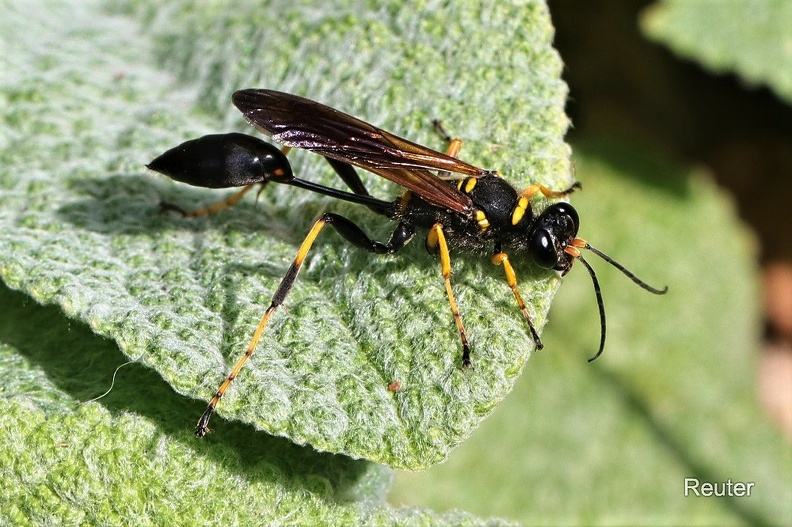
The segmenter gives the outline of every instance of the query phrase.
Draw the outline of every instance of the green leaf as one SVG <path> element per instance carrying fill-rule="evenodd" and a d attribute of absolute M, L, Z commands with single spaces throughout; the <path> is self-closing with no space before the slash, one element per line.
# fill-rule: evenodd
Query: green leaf
<path fill-rule="evenodd" d="M 415 508 L 393 508 L 381 503 L 392 478 L 392 471 L 382 466 L 300 447 L 285 439 L 266 436 L 240 424 L 228 424 L 229 440 L 220 445 L 195 440 L 190 430 L 191 414 L 200 410 L 202 404 L 179 396 L 151 370 L 132 363 L 116 371 L 114 388 L 97 402 L 81 403 L 95 398 L 109 385 L 114 368 L 126 360 L 113 342 L 97 337 L 85 325 L 65 319 L 58 308 L 38 306 L 23 295 L 0 285 L 0 382 L 4 403 L 0 418 L 0 476 L 4 484 L 0 496 L 0 524 L 7 525 L 334 525 L 496 525 L 496 519 L 485 522 L 460 511 L 441 515 Z"/>
<path fill-rule="evenodd" d="M 461 506 L 480 515 L 496 513 L 532 525 L 784 525 L 792 515 L 792 451 L 780 431 L 768 420 L 756 398 L 755 381 L 760 324 L 754 239 L 737 220 L 733 204 L 702 171 L 687 171 L 655 157 L 643 145 L 604 143 L 584 145 L 573 158 L 584 189 L 572 199 L 581 217 L 581 236 L 652 284 L 670 286 L 665 297 L 648 295 L 601 261 L 589 258 L 600 279 L 607 315 L 608 338 L 605 353 L 592 365 L 583 360 L 596 349 L 599 323 L 590 280 L 582 268 L 572 268 L 556 297 L 545 336 L 546 348 L 536 356 L 511 395 L 447 463 L 418 474 L 398 474 L 389 502 L 427 505 L 439 510 Z M 728 480 L 755 483 L 751 497 L 684 497 L 684 478 L 721 483 Z"/>
<path fill-rule="evenodd" d="M 646 10 L 641 19 L 642 27 L 645 34 L 656 41 L 664 43 L 681 56 L 695 60 L 716 73 L 735 73 L 748 83 L 766 85 L 788 102 L 792 102 L 792 51 L 790 21 L 792 17 L 792 4 L 786 0 L 730 0 L 726 2 L 715 0 L 686 1 L 680 0 L 661 0 Z"/>
<path fill-rule="evenodd" d="M 303 237 L 321 210 L 334 210 L 362 224 L 376 239 L 386 239 L 393 225 L 364 209 L 277 187 L 211 218 L 189 220 L 156 213 L 161 199 L 188 207 L 214 202 L 226 194 L 182 186 L 142 168 L 154 156 L 188 138 L 235 128 L 253 133 L 227 101 L 235 88 L 267 86 L 308 95 L 439 149 L 445 147 L 430 126 L 432 118 L 442 118 L 449 130 L 465 138 L 464 159 L 500 169 L 520 186 L 535 180 L 557 188 L 569 185 L 568 148 L 561 139 L 567 125 L 560 60 L 550 46 L 552 28 L 543 2 L 412 4 L 409 8 L 351 0 L 323 7 L 286 1 L 240 6 L 230 2 L 116 2 L 115 7 L 138 19 L 154 41 L 144 39 L 129 18 L 98 16 L 89 4 L 25 3 L 3 12 L 0 31 L 15 50 L 5 54 L 0 90 L 5 102 L 0 140 L 0 275 L 6 284 L 87 323 L 96 333 L 114 339 L 126 356 L 156 371 L 177 392 L 206 402 L 244 348 Z M 529 356 L 532 345 L 501 271 L 479 256 L 453 252 L 454 286 L 472 342 L 475 368 L 460 369 L 461 350 L 435 258 L 426 255 L 419 240 L 397 257 L 377 257 L 359 252 L 328 231 L 311 252 L 291 296 L 272 321 L 256 353 L 220 405 L 218 414 L 315 448 L 415 470 L 442 461 L 509 392 Z M 558 278 L 517 261 L 517 270 L 537 326 L 542 328 Z M 308 180 L 339 185 L 319 157 L 297 152 L 292 158 L 296 171 Z M 216 434 L 205 442 L 219 447 L 233 440 L 230 423 L 215 418 Z M 154 55 L 194 89 L 175 89 L 173 79 L 147 62 Z M 366 179 L 374 196 L 397 196 L 398 189 L 373 176 Z M 401 391 L 387 390 L 392 381 L 400 382 Z"/>

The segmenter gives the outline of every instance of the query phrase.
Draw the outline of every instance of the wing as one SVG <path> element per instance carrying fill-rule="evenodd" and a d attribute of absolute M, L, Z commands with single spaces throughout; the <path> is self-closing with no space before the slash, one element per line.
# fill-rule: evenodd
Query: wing
<path fill-rule="evenodd" d="M 399 137 L 320 103 L 294 95 L 270 90 L 247 89 L 235 92 L 232 101 L 252 125 L 285 146 L 309 150 L 321 155 L 354 165 L 374 173 L 410 190 L 431 203 L 468 215 L 473 207 L 470 198 L 439 177 L 434 171 L 440 171 L 479 178 L 489 172 L 444 154 Z"/>

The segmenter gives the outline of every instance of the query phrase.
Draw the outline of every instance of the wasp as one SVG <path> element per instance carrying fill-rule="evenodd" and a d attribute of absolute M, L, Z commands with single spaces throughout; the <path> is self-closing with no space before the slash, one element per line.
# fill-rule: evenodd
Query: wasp
<path fill-rule="evenodd" d="M 201 438 L 209 431 L 208 423 L 221 399 L 253 353 L 271 317 L 285 301 L 314 242 L 328 225 L 352 245 L 375 254 L 396 254 L 420 231 L 426 232 L 426 250 L 439 256 L 442 279 L 462 348 L 462 368 L 471 366 L 471 352 L 467 334 L 452 288 L 451 248 L 491 253 L 491 263 L 502 266 L 507 282 L 537 350 L 544 347 L 520 292 L 510 255 L 527 255 L 538 267 L 566 274 L 578 259 L 591 276 L 599 309 L 601 328 L 599 349 L 589 362 L 600 356 L 605 346 L 606 320 L 601 291 L 595 272 L 580 251 L 586 249 L 606 260 L 642 288 L 659 296 L 668 290 L 651 287 L 614 260 L 577 236 L 580 216 L 568 202 L 558 201 L 535 213 L 530 203 L 538 196 L 557 201 L 580 188 L 579 182 L 561 191 L 536 183 L 519 192 L 497 172 L 480 168 L 458 159 L 462 141 L 446 135 L 438 121 L 434 124 L 450 144 L 445 154 L 395 135 L 328 106 L 299 96 L 266 89 L 245 89 L 233 93 L 232 101 L 249 123 L 284 147 L 278 148 L 255 137 L 238 133 L 208 135 L 183 143 L 153 160 L 147 167 L 180 182 L 206 188 L 243 188 L 226 200 L 205 209 L 186 212 L 173 205 L 164 206 L 192 217 L 212 213 L 234 204 L 254 186 L 277 182 L 368 207 L 372 211 L 397 223 L 387 243 L 372 240 L 361 227 L 341 215 L 326 211 L 313 225 L 276 290 L 245 351 L 218 388 L 196 426 L 196 435 Z M 340 190 L 296 177 L 286 156 L 290 148 L 306 149 L 325 158 L 349 190 Z M 374 173 L 404 188 L 404 192 L 394 201 L 381 200 L 370 195 L 354 167 Z"/>

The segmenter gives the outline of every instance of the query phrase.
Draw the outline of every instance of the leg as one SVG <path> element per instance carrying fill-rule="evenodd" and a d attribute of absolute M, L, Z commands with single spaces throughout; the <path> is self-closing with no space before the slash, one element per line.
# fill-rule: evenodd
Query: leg
<path fill-rule="evenodd" d="M 435 130 L 449 145 L 446 151 L 446 155 L 450 157 L 457 158 L 462 146 L 462 140 L 459 138 L 453 138 L 447 133 L 440 120 L 434 119 L 432 123 Z M 447 171 L 440 171 L 436 174 L 441 178 L 448 178 L 452 175 Z"/>
<path fill-rule="evenodd" d="M 492 257 L 493 264 L 498 265 L 503 265 L 506 276 L 507 282 L 513 293 L 523 317 L 528 326 L 537 350 L 543 349 L 543 344 L 534 327 L 531 320 L 526 306 L 518 290 L 516 275 L 510 263 L 508 255 L 500 250 L 500 247 L 496 247 L 495 251 Z"/>
<path fill-rule="evenodd" d="M 160 202 L 160 209 L 162 212 L 169 211 L 177 212 L 184 217 L 199 217 L 214 214 L 224 209 L 232 206 L 239 202 L 245 194 L 249 192 L 255 185 L 251 184 L 245 186 L 224 200 L 215 203 L 203 208 L 191 210 L 185 210 L 178 206 L 167 202 Z M 263 188 L 266 183 L 261 183 L 261 190 Z"/>
<path fill-rule="evenodd" d="M 367 197 L 370 196 L 354 167 L 350 164 L 327 157 L 325 157 L 336 173 L 353 192 L 356 195 Z M 389 206 L 379 206 L 375 204 L 366 204 L 367 207 L 378 214 L 389 215 L 390 210 Z"/>
<path fill-rule="evenodd" d="M 292 263 L 273 296 L 271 303 L 263 315 L 243 356 L 239 359 L 218 389 L 212 398 L 196 426 L 195 432 L 197 437 L 203 437 L 209 430 L 208 423 L 218 404 L 247 361 L 253 354 L 264 331 L 271 317 L 288 295 L 297 277 L 306 256 L 323 227 L 329 224 L 333 226 L 341 236 L 356 246 L 378 254 L 395 253 L 411 239 L 414 232 L 412 226 L 402 223 L 398 225 L 387 245 L 373 241 L 356 225 L 347 219 L 335 214 L 325 213 L 314 225 L 302 243 Z"/>
<path fill-rule="evenodd" d="M 576 182 L 565 190 L 557 191 L 551 189 L 541 184 L 535 184 L 531 185 L 521 192 L 512 215 L 512 224 L 517 225 L 522 219 L 525 213 L 530 206 L 531 199 L 539 193 L 548 198 L 555 199 L 564 197 L 581 188 L 580 182 Z"/>
<path fill-rule="evenodd" d="M 431 251 L 438 250 L 440 255 L 442 276 L 444 280 L 447 295 L 454 320 L 456 324 L 463 349 L 462 363 L 464 369 L 471 366 L 470 352 L 470 348 L 465 330 L 457 304 L 454 297 L 450 282 L 451 272 L 450 255 L 443 230 L 443 226 L 439 223 L 436 223 L 429 232 L 426 242 L 427 248 Z"/>
<path fill-rule="evenodd" d="M 432 121 L 432 123 L 435 130 L 449 145 L 449 146 L 445 154 L 451 157 L 457 158 L 461 149 L 462 141 L 460 138 L 452 138 L 447 132 L 443 126 L 441 120 L 436 119 Z"/>
<path fill-rule="evenodd" d="M 355 168 L 350 164 L 327 157 L 324 157 L 337 174 L 352 191 L 356 194 L 365 196 L 369 196 L 369 194 L 362 182 Z"/>
<path fill-rule="evenodd" d="M 565 190 L 557 191 L 540 184 L 533 184 L 526 188 L 520 195 L 520 200 L 525 199 L 527 203 L 538 193 L 543 194 L 546 198 L 556 199 L 564 197 L 581 188 L 580 182 L 576 182 Z"/>

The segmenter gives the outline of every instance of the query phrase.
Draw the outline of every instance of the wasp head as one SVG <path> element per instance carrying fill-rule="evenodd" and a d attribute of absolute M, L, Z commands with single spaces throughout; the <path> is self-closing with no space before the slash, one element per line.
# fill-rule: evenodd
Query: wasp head
<path fill-rule="evenodd" d="M 529 234 L 528 251 L 535 263 L 542 268 L 556 270 L 566 274 L 572 266 L 573 256 L 566 249 L 577 234 L 579 227 L 579 217 L 577 212 L 570 204 L 563 202 L 558 202 L 545 209 L 535 221 Z"/>

